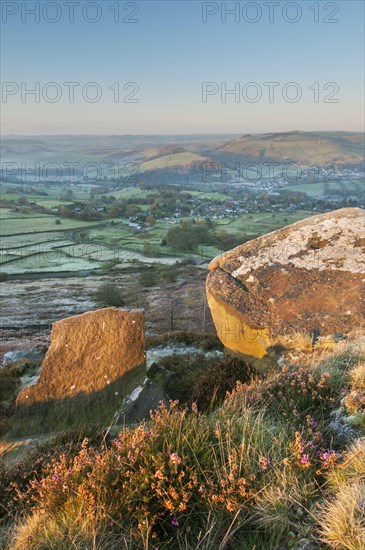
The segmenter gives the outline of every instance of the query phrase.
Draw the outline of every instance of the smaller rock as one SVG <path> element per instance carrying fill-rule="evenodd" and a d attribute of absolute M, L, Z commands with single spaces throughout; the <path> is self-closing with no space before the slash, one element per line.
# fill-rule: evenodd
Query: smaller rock
<path fill-rule="evenodd" d="M 124 405 L 118 416 L 117 424 L 134 423 L 150 418 L 150 412 L 157 409 L 161 401 L 164 401 L 168 405 L 168 398 L 161 388 L 156 384 L 150 380 L 146 379 L 142 386 L 137 387 L 126 400 Z"/>
<path fill-rule="evenodd" d="M 169 370 L 162 366 L 156 363 L 153 363 L 148 370 L 148 377 L 161 388 L 167 388 L 171 381 L 175 376 L 175 374 Z"/>
<path fill-rule="evenodd" d="M 334 410 L 331 414 L 331 419 L 328 425 L 329 430 L 333 432 L 336 436 L 346 442 L 350 442 L 356 438 L 357 434 L 356 430 L 350 425 L 348 421 L 348 417 L 344 408 L 340 406 L 340 408 Z"/>
<path fill-rule="evenodd" d="M 41 363 L 45 356 L 47 350 L 46 346 L 37 346 L 28 350 L 19 350 L 8 352 L 4 354 L 3 361 L 3 366 L 12 365 L 19 365 L 29 363 Z"/>
<path fill-rule="evenodd" d="M 317 550 L 318 548 L 318 546 L 315 542 L 310 540 L 306 538 L 302 538 L 298 543 L 293 549 L 294 550 Z"/>

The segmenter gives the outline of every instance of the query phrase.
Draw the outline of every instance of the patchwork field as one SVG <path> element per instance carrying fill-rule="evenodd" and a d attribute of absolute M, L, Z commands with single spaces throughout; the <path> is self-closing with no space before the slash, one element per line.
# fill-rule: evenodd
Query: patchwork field
<path fill-rule="evenodd" d="M 155 159 L 144 162 L 140 165 L 140 169 L 143 171 L 159 168 L 164 168 L 169 166 L 173 166 L 186 165 L 192 162 L 196 162 L 200 161 L 209 160 L 207 158 L 197 154 L 189 152 L 181 152 L 183 153 L 178 153 L 159 157 Z"/>
<path fill-rule="evenodd" d="M 159 219 L 150 227 L 131 223 L 127 217 L 88 221 L 62 217 L 57 208 L 71 203 L 60 198 L 63 190 L 54 186 L 47 192 L 47 196 L 27 195 L 28 204 L 14 208 L 8 206 L 0 209 L 1 221 L 1 264 L 2 272 L 9 275 L 15 275 L 47 272 L 51 273 L 88 271 L 99 270 L 111 265 L 122 267 L 134 262 L 172 264 L 184 258 L 189 258 L 199 262 L 207 262 L 222 251 L 221 245 L 201 244 L 195 250 L 188 253 L 176 250 L 167 244 L 160 246 L 171 228 L 179 225 L 182 218 L 174 219 Z M 251 238 L 276 229 L 310 215 L 309 211 L 299 211 L 291 213 L 254 213 L 235 215 L 229 214 L 214 221 L 214 231 L 218 234 L 222 231 L 234 235 Z M 142 212 L 148 212 L 151 207 L 146 204 L 138 204 L 138 199 L 144 200 L 149 192 L 137 187 L 127 187 L 111 193 L 116 199 L 133 199 Z M 200 200 L 222 203 L 232 198 L 228 193 L 215 191 L 209 192 L 192 191 L 191 195 Z M 90 186 L 82 186 L 75 191 L 79 201 L 86 200 L 90 194 Z M 18 204 L 22 196 L 19 192 L 13 194 L 15 199 L 10 199 L 6 193 L 5 205 Z M 29 204 L 41 206 L 49 210 L 49 214 L 32 211 Z"/>

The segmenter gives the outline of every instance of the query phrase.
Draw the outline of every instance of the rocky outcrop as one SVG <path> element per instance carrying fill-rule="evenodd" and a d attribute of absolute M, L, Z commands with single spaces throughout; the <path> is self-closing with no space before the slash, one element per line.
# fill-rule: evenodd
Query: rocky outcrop
<path fill-rule="evenodd" d="M 68 398 L 73 398 L 80 394 L 89 395 L 103 390 L 131 370 L 145 363 L 144 325 L 144 313 L 139 310 L 128 311 L 111 308 L 107 308 L 72 317 L 56 322 L 52 326 L 51 343 L 41 368 L 39 380 L 36 384 L 29 386 L 20 392 L 17 399 L 17 406 L 30 405 Z"/>
<path fill-rule="evenodd" d="M 270 348 L 277 346 L 298 347 L 310 338 L 317 339 L 350 332 L 364 327 L 365 298 L 364 293 L 365 271 L 365 234 L 364 211 L 356 207 L 313 216 L 244 244 L 215 258 L 210 264 L 206 287 L 208 301 L 218 335 L 226 347 L 234 351 L 261 358 L 267 354 Z"/>

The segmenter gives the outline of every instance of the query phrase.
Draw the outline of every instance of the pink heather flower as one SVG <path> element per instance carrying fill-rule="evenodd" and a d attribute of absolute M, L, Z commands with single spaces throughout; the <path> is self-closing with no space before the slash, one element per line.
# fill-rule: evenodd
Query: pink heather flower
<path fill-rule="evenodd" d="M 301 456 L 300 463 L 304 465 L 308 465 L 309 463 L 309 455 L 305 454 Z"/>
<path fill-rule="evenodd" d="M 323 461 L 324 465 L 324 466 L 328 467 L 331 461 L 332 457 L 335 458 L 336 456 L 336 452 L 333 450 L 328 451 L 330 452 L 325 452 L 321 454 L 320 455 L 320 459 Z"/>
<path fill-rule="evenodd" d="M 177 519 L 174 517 L 171 522 L 171 524 L 173 527 L 177 527 L 178 525 Z"/>
<path fill-rule="evenodd" d="M 259 463 L 261 467 L 263 470 L 267 470 L 268 466 L 270 463 L 270 459 L 266 457 L 260 457 L 259 459 Z"/>
<path fill-rule="evenodd" d="M 170 460 L 175 464 L 179 464 L 181 463 L 181 459 L 177 453 L 172 453 L 170 456 Z"/>
<path fill-rule="evenodd" d="M 191 406 L 192 412 L 198 412 L 198 410 L 197 403 L 195 402 L 193 402 Z"/>

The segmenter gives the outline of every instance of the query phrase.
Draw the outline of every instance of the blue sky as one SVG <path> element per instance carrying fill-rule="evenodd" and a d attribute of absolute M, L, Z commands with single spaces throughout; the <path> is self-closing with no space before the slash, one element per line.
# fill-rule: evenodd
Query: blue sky
<path fill-rule="evenodd" d="M 149 0 L 133 2 L 106 0 L 92 2 L 80 0 L 74 4 L 74 22 L 69 22 L 69 9 L 66 0 L 32 1 L 2 0 L 1 76 L 3 81 L 1 107 L 3 133 L 32 134 L 107 134 L 236 133 L 295 130 L 363 130 L 364 60 L 364 4 L 361 0 L 335 2 L 304 0 L 297 2 L 240 2 L 160 1 Z M 76 82 L 74 103 L 69 102 L 69 89 L 64 82 Z M 39 89 L 38 103 L 26 90 Z M 29 12 L 39 5 L 39 23 Z M 274 97 L 269 100 L 269 82 L 275 82 Z M 102 95 L 98 102 L 88 102 L 85 98 L 93 99 L 95 92 Z M 122 102 L 133 90 L 135 102 Z M 224 95 L 224 88 L 236 90 L 236 94 Z M 202 89 L 213 91 L 202 101 Z M 224 23 L 224 10 L 236 9 L 235 15 L 227 13 Z M 118 103 L 114 96 L 117 86 L 120 92 Z M 115 22 L 117 4 L 119 8 L 119 22 Z M 60 101 L 50 102 L 58 93 Z M 57 86 L 46 86 L 53 81 Z"/>

